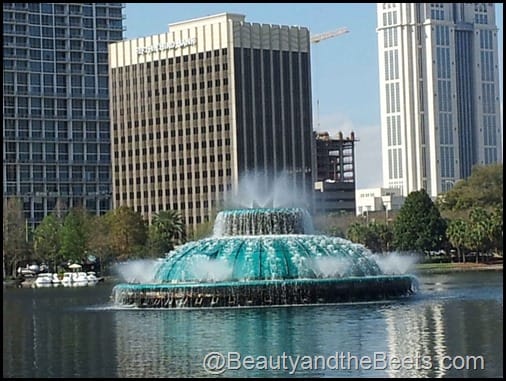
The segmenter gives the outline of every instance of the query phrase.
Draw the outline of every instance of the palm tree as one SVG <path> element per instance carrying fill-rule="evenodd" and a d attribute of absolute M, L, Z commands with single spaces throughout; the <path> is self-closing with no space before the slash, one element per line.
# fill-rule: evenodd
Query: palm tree
<path fill-rule="evenodd" d="M 161 211 L 154 216 L 150 230 L 150 236 L 151 244 L 156 247 L 158 251 L 166 252 L 174 249 L 174 246 L 179 243 L 183 243 L 186 239 L 186 227 L 183 219 L 179 212 L 172 210 L 165 211 Z"/>

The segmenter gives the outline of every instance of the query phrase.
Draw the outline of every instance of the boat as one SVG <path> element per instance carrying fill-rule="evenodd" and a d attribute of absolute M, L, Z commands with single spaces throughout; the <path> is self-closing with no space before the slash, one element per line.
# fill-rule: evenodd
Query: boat
<path fill-rule="evenodd" d="M 91 271 L 87 272 L 87 277 L 88 285 L 93 285 L 97 284 L 99 280 L 98 279 L 95 272 L 94 271 Z"/>
<path fill-rule="evenodd" d="M 86 273 L 84 272 L 65 272 L 61 281 L 61 284 L 66 287 L 72 287 L 87 286 L 89 282 L 88 281 L 88 277 Z"/>
<path fill-rule="evenodd" d="M 38 274 L 33 284 L 33 287 L 51 287 L 53 284 L 53 274 L 51 273 L 42 273 Z"/>
<path fill-rule="evenodd" d="M 61 285 L 61 279 L 59 277 L 57 273 L 54 273 L 52 277 L 52 281 L 53 285 L 57 286 Z"/>

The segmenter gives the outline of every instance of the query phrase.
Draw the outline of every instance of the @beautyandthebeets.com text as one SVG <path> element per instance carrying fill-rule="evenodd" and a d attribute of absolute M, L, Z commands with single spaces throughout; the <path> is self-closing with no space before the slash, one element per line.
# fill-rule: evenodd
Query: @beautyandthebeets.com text
<path fill-rule="evenodd" d="M 334 371 L 365 370 L 428 370 L 437 368 L 443 370 L 485 370 L 485 360 L 483 356 L 470 355 L 460 356 L 442 356 L 438 358 L 420 354 L 402 356 L 398 355 L 391 355 L 385 352 L 375 352 L 370 355 L 358 355 L 347 352 L 336 352 L 331 355 L 292 355 L 284 353 L 277 355 L 262 356 L 244 355 L 238 352 L 214 352 L 206 353 L 202 364 L 207 373 L 217 375 L 233 370 L 261 370 L 284 371 L 292 375 L 299 371 L 336 370 Z"/>

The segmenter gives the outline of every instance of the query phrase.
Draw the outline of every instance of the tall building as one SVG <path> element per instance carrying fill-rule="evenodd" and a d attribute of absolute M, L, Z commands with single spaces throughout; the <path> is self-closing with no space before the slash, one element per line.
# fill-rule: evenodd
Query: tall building
<path fill-rule="evenodd" d="M 433 197 L 451 188 L 457 180 L 467 178 L 473 166 L 502 162 L 502 132 L 498 61 L 498 45 L 494 3 L 377 3 L 377 10 L 381 112 L 382 147 L 384 186 L 401 188 L 403 196 L 423 188 Z"/>
<path fill-rule="evenodd" d="M 335 136 L 331 136 L 328 132 L 315 132 L 316 172 L 316 181 L 314 185 L 315 194 L 314 205 L 314 211 L 317 215 L 318 213 L 339 212 L 355 212 L 355 166 L 354 162 L 355 154 L 355 136 L 352 131 L 350 136 L 345 138 L 341 132 Z"/>
<path fill-rule="evenodd" d="M 267 188 L 279 175 L 287 176 L 290 189 L 299 189 L 302 196 L 312 197 L 312 154 L 313 150 L 310 69 L 310 41 L 308 28 L 279 25 L 270 25 L 246 22 L 243 15 L 225 13 L 171 24 L 165 33 L 110 44 L 111 107 L 113 148 L 113 206 L 129 205 L 149 220 L 160 211 L 171 209 L 179 211 L 190 228 L 209 220 L 228 197 L 236 192 L 243 177 L 256 176 Z"/>
<path fill-rule="evenodd" d="M 122 3 L 3 3 L 3 197 L 20 197 L 23 201 L 24 211 L 28 222 L 34 225 L 57 207 L 64 209 L 81 205 L 98 214 L 109 210 L 111 205 L 111 174 L 108 61 L 108 43 L 122 39 L 123 31 Z"/>

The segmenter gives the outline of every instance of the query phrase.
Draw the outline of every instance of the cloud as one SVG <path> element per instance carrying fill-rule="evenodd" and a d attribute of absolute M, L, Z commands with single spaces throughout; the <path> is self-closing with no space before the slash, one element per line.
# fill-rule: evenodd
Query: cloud
<path fill-rule="evenodd" d="M 314 127 L 317 132 L 328 132 L 331 136 L 335 136 L 341 131 L 344 137 L 349 137 L 353 130 L 355 137 L 358 141 L 355 144 L 355 161 L 356 183 L 356 189 L 382 187 L 382 168 L 381 145 L 381 131 L 379 125 L 366 125 L 354 123 L 349 116 L 342 113 L 336 113 L 320 116 L 320 126 L 318 127 L 315 122 Z"/>

